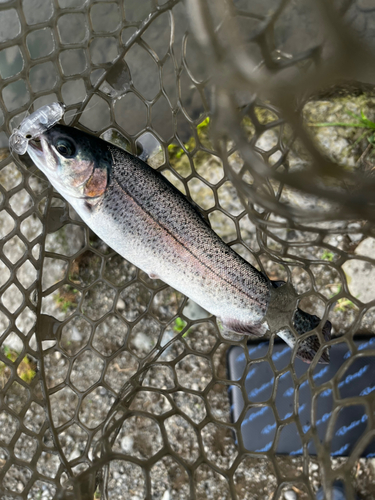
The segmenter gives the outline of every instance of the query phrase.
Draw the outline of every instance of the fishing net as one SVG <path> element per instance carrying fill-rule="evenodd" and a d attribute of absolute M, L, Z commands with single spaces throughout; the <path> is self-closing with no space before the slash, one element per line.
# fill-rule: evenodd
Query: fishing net
<path fill-rule="evenodd" d="M 313 498 L 322 484 L 329 500 L 334 479 L 343 478 L 350 499 L 358 488 L 366 498 L 375 498 L 373 454 L 365 452 L 374 440 L 374 387 L 346 397 L 341 387 L 351 387 L 373 370 L 374 283 L 375 265 L 373 146 L 374 68 L 372 52 L 375 5 L 369 0 L 327 2 L 193 0 L 92 1 L 82 0 L 0 0 L 0 238 L 0 498 L 163 499 L 220 498 L 224 499 Z M 144 158 L 197 204 L 216 232 L 236 251 L 271 278 L 292 283 L 301 308 L 333 323 L 333 345 L 345 346 L 344 362 L 337 372 L 322 382 L 322 365 L 314 363 L 302 373 L 295 370 L 294 354 L 288 347 L 287 362 L 278 365 L 273 335 L 256 355 L 244 337 L 220 333 L 212 316 L 160 281 L 153 280 L 119 256 L 91 232 L 26 157 L 11 156 L 7 138 L 28 111 L 58 100 L 67 104 L 66 123 L 98 135 Z M 256 451 L 247 445 L 241 432 L 245 424 L 268 409 L 272 412 L 270 445 Z M 278 440 L 291 425 L 297 430 L 299 453 L 289 456 L 278 454 Z M 244 365 L 242 374 L 235 381 L 227 371 L 227 351 L 235 344 Z M 260 363 L 269 370 L 263 386 L 248 394 L 242 388 Z M 356 428 L 361 433 L 348 452 L 330 447 L 336 436 Z M 279 386 L 288 377 L 291 413 L 283 416 L 276 411 Z M 299 395 L 304 387 L 309 389 L 311 427 L 306 429 L 300 417 Z M 318 404 L 329 391 L 332 409 L 323 415 L 326 427 L 324 437 L 318 436 Z M 228 394 L 235 389 L 243 395 L 242 408 L 234 420 Z M 361 415 L 345 426 L 340 419 L 346 410 L 360 406 Z M 359 345 L 352 337 L 359 332 L 369 336 Z M 309 442 L 314 442 L 316 454 L 310 453 Z M 357 361 L 368 363 L 358 370 Z"/>

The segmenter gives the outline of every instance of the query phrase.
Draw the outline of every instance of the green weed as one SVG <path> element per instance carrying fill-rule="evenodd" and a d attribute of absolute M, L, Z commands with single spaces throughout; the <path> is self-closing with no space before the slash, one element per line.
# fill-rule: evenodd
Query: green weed
<path fill-rule="evenodd" d="M 174 322 L 173 329 L 174 331 L 178 333 L 182 331 L 185 327 L 187 323 L 182 319 L 179 317 L 177 317 Z"/>
<path fill-rule="evenodd" d="M 343 297 L 337 301 L 337 303 L 334 308 L 334 311 L 338 311 L 345 312 L 351 309 L 355 309 L 355 304 L 347 298 Z"/>
<path fill-rule="evenodd" d="M 19 377 L 27 383 L 30 383 L 34 378 L 36 374 L 36 364 L 32 361 L 26 356 L 25 356 L 19 364 L 17 368 L 17 373 Z M 4 386 L 9 377 L 11 373 L 10 367 L 4 363 L 0 361 L 0 381 L 2 381 L 1 385 Z M 3 349 L 4 354 L 13 364 L 17 359 L 20 354 L 6 346 L 4 346 Z"/>
<path fill-rule="evenodd" d="M 190 138 L 184 145 L 185 150 L 180 146 L 175 144 L 169 144 L 168 149 L 170 160 L 176 159 L 177 160 L 181 158 L 186 153 L 185 151 L 193 151 L 196 146 L 196 142 L 194 137 L 190 137 Z M 208 117 L 196 126 L 197 131 L 199 139 L 204 139 L 204 137 L 206 130 L 209 126 L 210 122 L 210 118 Z"/>
<path fill-rule="evenodd" d="M 334 254 L 331 252 L 325 249 L 321 257 L 322 260 L 326 260 L 332 262 L 334 257 Z"/>
<path fill-rule="evenodd" d="M 78 300 L 77 296 L 79 292 L 77 289 L 72 286 L 68 285 L 61 289 L 60 289 L 54 297 L 54 300 L 56 304 L 62 312 L 66 313 L 77 306 Z"/>
<path fill-rule="evenodd" d="M 362 128 L 366 131 L 353 143 L 352 147 L 362 140 L 364 137 L 368 136 L 367 139 L 370 144 L 374 145 L 375 135 L 375 123 L 367 118 L 362 110 L 360 115 L 359 115 L 349 110 L 345 110 L 346 114 L 355 120 L 351 122 L 328 122 L 308 123 L 309 126 L 314 127 L 345 127 Z"/>
<path fill-rule="evenodd" d="M 340 298 L 342 299 L 338 299 L 336 304 L 334 308 L 334 311 L 347 312 L 348 310 L 355 309 L 356 307 L 354 303 L 350 300 L 344 297 Z M 339 284 L 336 293 L 332 294 L 331 298 L 340 293 L 341 291 L 341 284 Z"/>
<path fill-rule="evenodd" d="M 173 329 L 176 333 L 180 333 L 186 326 L 187 324 L 184 320 L 179 317 L 177 317 L 174 322 Z M 189 333 L 190 329 L 188 329 L 182 336 L 184 339 Z"/>

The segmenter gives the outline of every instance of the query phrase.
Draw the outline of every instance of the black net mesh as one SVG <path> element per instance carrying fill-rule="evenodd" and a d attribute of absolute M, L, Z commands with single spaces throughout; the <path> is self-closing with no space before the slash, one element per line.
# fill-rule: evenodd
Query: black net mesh
<path fill-rule="evenodd" d="M 374 394 L 372 385 L 356 396 L 346 397 L 340 389 L 374 369 L 372 337 L 375 313 L 375 264 L 373 147 L 374 69 L 372 52 L 375 3 L 369 0 L 327 2 L 201 0 L 174 1 L 0 0 L 0 258 L 0 498 L 45 499 L 217 499 L 313 498 L 322 483 L 328 499 L 332 498 L 330 486 L 336 478 L 344 478 L 350 499 L 358 488 L 366 498 L 375 498 L 373 454 L 360 458 L 374 441 Z M 347 352 L 343 366 L 321 384 L 316 363 L 297 374 L 292 354 L 283 366 L 276 364 L 273 336 L 261 356 L 253 356 L 244 337 L 219 333 L 214 318 L 160 280 L 153 280 L 122 258 L 90 231 L 27 158 L 10 155 L 7 138 L 28 111 L 58 100 L 67 104 L 66 123 L 95 134 L 141 156 L 197 204 L 216 232 L 237 252 L 272 279 L 289 281 L 297 291 L 301 308 L 333 323 L 333 344 L 344 344 Z M 259 450 L 249 449 L 240 433 L 245 420 L 265 408 L 273 409 L 271 444 Z M 349 451 L 330 448 L 336 434 L 346 432 L 340 419 L 347 409 L 360 406 L 363 415 L 349 424 L 362 430 Z M 269 394 L 258 399 L 242 390 L 255 364 L 267 364 Z M 301 451 L 293 457 L 278 454 L 278 439 L 289 426 L 295 426 Z M 247 365 L 238 381 L 228 376 L 226 354 L 232 344 L 240 348 Z M 277 387 L 286 376 L 290 378 L 291 412 L 287 417 L 276 413 Z M 327 427 L 323 438 L 318 437 L 318 400 L 325 391 L 331 391 L 331 411 L 323 415 Z M 308 384 L 312 427 L 306 430 L 299 416 L 299 395 Z M 233 421 L 228 393 L 236 386 L 245 400 L 237 420 Z M 370 335 L 359 348 L 352 338 L 355 333 Z M 357 361 L 366 357 L 368 368 L 355 369 Z M 309 454 L 309 442 L 314 442 L 316 455 Z M 352 126 L 321 126 L 346 122 Z"/>

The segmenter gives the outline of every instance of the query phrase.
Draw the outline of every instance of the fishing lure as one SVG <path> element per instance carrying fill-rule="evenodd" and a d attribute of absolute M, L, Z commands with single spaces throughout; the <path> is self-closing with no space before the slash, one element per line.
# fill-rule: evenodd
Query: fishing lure
<path fill-rule="evenodd" d="M 23 120 L 18 128 L 13 131 L 9 139 L 9 145 L 11 150 L 21 155 L 26 153 L 29 141 L 38 137 L 44 132 L 52 127 L 62 119 L 65 111 L 65 105 L 56 101 L 55 103 L 43 106 Z"/>

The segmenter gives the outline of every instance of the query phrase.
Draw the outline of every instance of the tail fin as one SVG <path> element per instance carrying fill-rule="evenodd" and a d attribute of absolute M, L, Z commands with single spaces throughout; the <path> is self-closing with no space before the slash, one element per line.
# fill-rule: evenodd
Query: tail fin
<path fill-rule="evenodd" d="M 299 344 L 296 355 L 299 359 L 303 360 L 304 362 L 311 363 L 321 346 L 318 336 L 314 335 L 309 337 L 304 341 Z M 318 362 L 326 364 L 330 361 L 329 351 L 329 347 L 326 347 L 323 351 L 320 358 Z"/>
<path fill-rule="evenodd" d="M 298 334 L 301 335 L 314 329 L 318 326 L 321 320 L 315 315 L 311 315 L 298 308 L 293 318 L 294 326 Z M 299 344 L 296 355 L 299 358 L 308 363 L 311 363 L 320 347 L 321 347 L 318 336 L 313 335 Z M 332 325 L 330 321 L 326 321 L 322 329 L 322 333 L 325 341 L 329 341 L 331 338 L 331 329 Z M 323 350 L 319 363 L 329 363 L 330 358 L 329 355 L 329 346 Z M 277 288 L 281 286 L 286 282 L 282 281 L 272 281 L 273 288 Z"/>
<path fill-rule="evenodd" d="M 298 334 L 302 335 L 307 332 L 312 330 L 318 326 L 321 320 L 317 316 L 306 313 L 298 308 L 294 316 L 294 326 Z M 321 346 L 319 339 L 317 335 L 312 335 L 299 344 L 296 356 L 308 363 L 311 363 Z M 331 338 L 331 328 L 332 326 L 330 321 L 326 321 L 322 329 L 322 333 L 325 341 L 329 341 Z M 329 347 L 326 347 L 323 351 L 318 363 L 329 363 L 330 359 L 329 354 Z"/>

